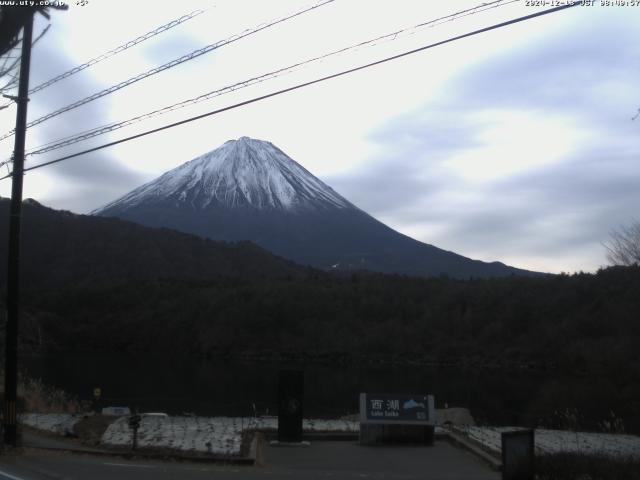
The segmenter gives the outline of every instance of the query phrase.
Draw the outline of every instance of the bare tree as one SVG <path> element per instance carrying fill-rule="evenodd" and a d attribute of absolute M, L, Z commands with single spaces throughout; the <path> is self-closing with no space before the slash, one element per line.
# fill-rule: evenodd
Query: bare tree
<path fill-rule="evenodd" d="M 6 95 L 17 87 L 19 77 L 20 57 L 21 50 L 20 46 L 21 40 L 20 33 L 27 19 L 36 13 L 40 14 L 49 19 L 48 9 L 66 10 L 69 5 L 54 5 L 52 1 L 51 5 L 30 7 L 26 6 L 12 6 L 0 5 L 0 97 L 5 97 L 13 101 L 14 97 Z M 47 25 L 39 35 L 33 41 L 33 45 L 45 35 L 50 25 Z M 0 110 L 7 108 L 12 102 L 0 104 Z"/>
<path fill-rule="evenodd" d="M 611 231 L 609 235 L 609 240 L 604 243 L 607 253 L 607 258 L 610 263 L 614 265 L 623 265 L 627 266 L 634 265 L 640 265 L 640 222 L 635 220 L 629 225 L 621 226 Z"/>
<path fill-rule="evenodd" d="M 9 6 L 5 5 L 0 5 L 0 56 L 5 55 L 13 49 L 19 46 L 21 40 L 20 33 L 24 25 L 31 16 L 38 12 L 49 20 L 49 15 L 48 10 L 52 9 L 59 10 L 67 10 L 69 5 L 57 4 L 50 2 L 45 2 L 49 5 L 26 6 L 16 5 Z M 33 2 L 34 4 L 41 2 Z"/>

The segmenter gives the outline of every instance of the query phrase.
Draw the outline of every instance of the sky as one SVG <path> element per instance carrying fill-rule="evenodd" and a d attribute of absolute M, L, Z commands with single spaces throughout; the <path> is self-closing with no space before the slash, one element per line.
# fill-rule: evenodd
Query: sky
<path fill-rule="evenodd" d="M 605 6 L 596 1 L 403 57 L 387 63 L 30 172 L 25 176 L 24 195 L 51 207 L 85 214 L 228 140 L 245 136 L 269 140 L 360 208 L 397 230 L 421 241 L 482 261 L 499 261 L 522 268 L 551 272 L 595 271 L 606 264 L 604 243 L 613 229 L 638 219 L 640 200 L 640 119 L 632 120 L 640 106 L 640 6 Z M 27 150 L 103 124 L 123 120 L 345 47 L 403 29 L 396 37 L 313 63 L 281 76 L 56 151 L 27 157 L 27 167 L 346 69 L 545 9 L 528 6 L 526 1 L 504 2 L 498 7 L 423 27 L 412 27 L 484 3 L 465 0 L 337 0 L 246 37 L 28 129 Z M 201 0 L 174 2 L 92 0 L 70 3 L 68 10 L 36 20 L 36 35 L 50 22 L 50 30 L 34 45 L 30 83 L 32 87 L 159 26 L 202 7 L 205 13 L 30 96 L 29 121 L 188 53 L 318 3 L 312 0 Z M 15 106 L 0 111 L 0 130 L 4 133 L 14 128 Z M 11 157 L 12 138 L 0 141 L 0 159 Z M 10 197 L 10 180 L 0 181 L 0 196 Z"/>

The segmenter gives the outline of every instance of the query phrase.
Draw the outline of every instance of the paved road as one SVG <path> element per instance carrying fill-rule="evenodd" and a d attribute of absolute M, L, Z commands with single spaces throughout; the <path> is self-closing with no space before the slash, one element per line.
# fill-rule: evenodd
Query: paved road
<path fill-rule="evenodd" d="M 11 458 L 3 457 L 0 461 L 0 480 L 106 480 L 110 479 L 125 480 L 133 479 L 148 480 L 174 480 L 199 480 L 204 479 L 237 480 L 252 479 L 256 478 L 252 471 L 254 467 L 239 467 L 184 463 L 177 463 L 150 461 L 131 461 L 114 458 L 97 457 L 73 454 L 55 453 L 35 453 L 32 452 Z M 249 476 L 243 476 L 245 471 Z"/>
<path fill-rule="evenodd" d="M 309 447 L 265 447 L 264 452 L 264 466 L 227 466 L 182 462 L 130 461 L 117 458 L 47 452 L 33 450 L 21 455 L 7 455 L 0 457 L 0 480 L 97 480 L 110 479 L 127 480 L 131 479 L 150 480 L 176 479 L 193 480 L 197 479 L 236 480 L 305 479 L 339 480 L 372 479 L 409 480 L 413 479 L 434 480 L 496 480 L 501 477 L 498 473 L 491 470 L 469 453 L 441 441 L 434 447 L 362 447 L 349 442 L 315 442 Z"/>
<path fill-rule="evenodd" d="M 331 477 L 337 479 L 369 478 L 374 479 L 469 480 L 495 480 L 500 478 L 499 474 L 491 469 L 470 453 L 453 446 L 445 441 L 437 441 L 434 447 L 421 447 L 391 446 L 365 447 L 349 442 L 314 442 L 310 447 L 285 448 L 268 447 L 265 452 L 265 470 L 279 471 L 292 474 L 293 478 L 316 479 Z"/>

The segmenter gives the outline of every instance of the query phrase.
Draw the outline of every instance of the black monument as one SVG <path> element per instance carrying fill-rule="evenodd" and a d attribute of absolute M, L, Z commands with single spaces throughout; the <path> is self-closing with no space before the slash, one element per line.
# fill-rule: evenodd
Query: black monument
<path fill-rule="evenodd" d="M 302 370 L 284 370 L 279 372 L 278 393 L 278 442 L 302 442 L 303 401 L 304 385 L 303 387 L 304 375 Z"/>

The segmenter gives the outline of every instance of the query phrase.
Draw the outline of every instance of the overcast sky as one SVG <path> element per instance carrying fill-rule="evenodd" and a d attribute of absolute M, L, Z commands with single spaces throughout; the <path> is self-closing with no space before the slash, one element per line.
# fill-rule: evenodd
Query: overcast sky
<path fill-rule="evenodd" d="M 403 233 L 436 246 L 484 261 L 498 260 L 522 268 L 554 272 L 593 271 L 606 264 L 603 242 L 611 229 L 640 217 L 640 119 L 631 121 L 640 106 L 640 7 L 595 7 L 580 6 L 439 47 L 392 62 L 35 171 L 25 176 L 25 194 L 51 207 L 85 213 L 119 197 L 139 185 L 231 139 L 246 136 L 268 140 L 365 211 Z M 346 46 L 481 4 L 477 1 L 339 0 L 226 46 L 29 129 L 26 145 L 31 148 L 81 131 L 141 114 Z M 50 30 L 34 47 L 30 86 L 34 86 L 101 53 L 202 6 L 206 13 L 31 96 L 28 119 L 33 119 L 204 46 L 313 4 L 314 0 L 232 0 L 180 2 L 89 0 L 83 7 L 73 2 L 67 12 L 52 12 Z M 502 21 L 543 10 L 520 1 L 428 28 L 413 29 L 393 40 L 352 51 L 277 78 L 50 153 L 27 158 L 29 166 L 165 124 Z M 13 129 L 15 107 L 0 110 L 1 133 Z M 1 160 L 10 156 L 14 139 L 0 141 Z M 0 196 L 10 196 L 10 181 L 0 181 Z M 36 34 L 48 23 L 40 17 L 36 24 Z"/>

